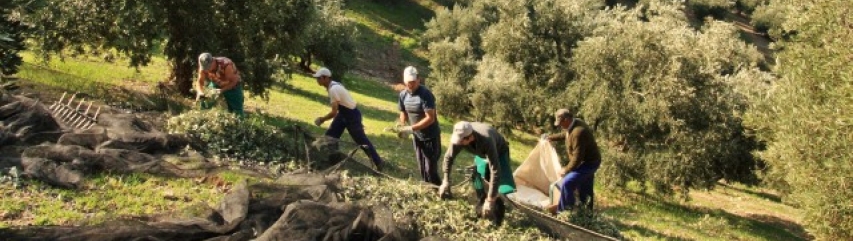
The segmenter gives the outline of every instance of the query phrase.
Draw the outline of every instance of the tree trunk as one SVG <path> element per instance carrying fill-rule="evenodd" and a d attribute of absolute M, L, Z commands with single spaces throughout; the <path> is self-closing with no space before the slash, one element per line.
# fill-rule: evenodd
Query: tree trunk
<path fill-rule="evenodd" d="M 184 95 L 191 96 L 192 94 L 190 91 L 193 85 L 193 73 L 195 69 L 193 67 L 188 61 L 181 61 L 178 63 L 174 63 L 172 72 L 173 72 L 174 79 L 172 80 L 175 85 L 180 93 Z"/>

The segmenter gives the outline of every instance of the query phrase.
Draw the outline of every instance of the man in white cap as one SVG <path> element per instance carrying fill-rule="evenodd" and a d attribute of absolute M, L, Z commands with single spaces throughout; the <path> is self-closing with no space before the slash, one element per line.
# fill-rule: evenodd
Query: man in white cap
<path fill-rule="evenodd" d="M 320 126 L 324 122 L 330 119 L 334 119 L 331 124 L 325 135 L 336 139 L 340 138 L 344 130 L 347 130 L 352 138 L 372 160 L 377 170 L 381 171 L 384 163 L 378 154 L 375 148 L 365 134 L 362 119 L 362 114 L 357 108 L 357 104 L 350 94 L 341 83 L 331 80 L 332 72 L 328 69 L 324 67 L 318 70 L 313 76 L 319 85 L 323 86 L 327 89 L 330 99 L 331 112 L 321 117 L 315 119 L 314 124 Z"/>
<path fill-rule="evenodd" d="M 505 138 L 489 125 L 484 123 L 462 121 L 455 124 L 451 137 L 451 145 L 445 154 L 443 168 L 444 178 L 439 190 L 439 195 L 444 196 L 449 192 L 451 167 L 455 158 L 463 149 L 475 155 L 475 172 L 473 176 L 472 184 L 479 198 L 478 205 L 476 209 L 477 213 L 492 220 L 497 225 L 501 225 L 505 212 L 504 202 L 499 196 L 515 192 L 516 186 L 511 172 L 509 147 Z"/>
<path fill-rule="evenodd" d="M 417 70 L 412 66 L 407 66 L 403 73 L 403 78 L 406 88 L 399 93 L 398 103 L 399 115 L 399 123 L 406 123 L 401 127 L 396 129 L 400 134 L 405 135 L 413 134 L 413 143 L 415 154 L 423 181 L 437 185 L 441 183 L 438 173 L 438 169 L 437 164 L 441 154 L 440 132 L 438 118 L 437 120 L 435 98 L 431 91 L 425 86 L 421 85 Z"/>
<path fill-rule="evenodd" d="M 225 57 L 214 57 L 209 53 L 202 53 L 199 57 L 199 66 L 197 83 L 195 87 L 197 95 L 197 101 L 206 95 L 205 90 L 205 86 L 213 90 L 212 92 L 222 94 L 226 102 L 229 112 L 236 114 L 240 117 L 244 117 L 243 107 L 244 97 L 240 75 L 238 69 L 230 59 Z M 212 108 L 215 103 L 204 102 L 200 102 L 201 108 L 206 109 Z"/>
<path fill-rule="evenodd" d="M 581 206 L 591 210 L 593 206 L 593 190 L 594 176 L 601 163 L 601 155 L 591 129 L 586 123 L 579 119 L 575 118 L 572 112 L 567 109 L 560 109 L 555 112 L 555 121 L 554 125 L 562 128 L 562 133 L 552 135 L 542 134 L 542 141 L 552 141 L 565 140 L 565 146 L 569 162 L 564 166 L 559 174 L 562 178 L 558 183 L 560 190 L 561 196 L 558 204 L 552 205 L 546 208 L 549 212 L 554 213 L 561 211 L 570 210 L 574 208 L 576 200 L 573 192 L 578 191 Z"/>

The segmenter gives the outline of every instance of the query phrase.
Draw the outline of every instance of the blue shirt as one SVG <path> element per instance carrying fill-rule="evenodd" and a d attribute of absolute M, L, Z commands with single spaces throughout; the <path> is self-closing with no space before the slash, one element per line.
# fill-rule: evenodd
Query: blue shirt
<path fill-rule="evenodd" d="M 410 125 L 414 124 L 425 118 L 426 118 L 426 110 L 435 110 L 436 108 L 435 97 L 427 87 L 420 85 L 413 93 L 409 93 L 406 89 L 400 92 L 398 101 L 399 111 L 407 113 Z M 420 140 L 429 140 L 440 136 L 439 122 L 436 115 L 436 120 L 429 126 L 420 130 L 414 131 L 414 135 Z"/>

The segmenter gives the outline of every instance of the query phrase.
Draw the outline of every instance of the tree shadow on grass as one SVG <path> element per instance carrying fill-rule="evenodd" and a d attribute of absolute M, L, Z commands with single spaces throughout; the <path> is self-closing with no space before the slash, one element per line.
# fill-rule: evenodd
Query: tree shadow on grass
<path fill-rule="evenodd" d="M 760 198 L 772 201 L 777 203 L 781 203 L 782 199 L 780 195 L 768 193 L 766 192 L 758 191 L 742 188 L 730 185 L 723 183 L 718 183 L 719 186 L 730 189 L 740 192 L 746 193 Z"/>
<path fill-rule="evenodd" d="M 647 238 L 659 240 L 676 241 L 687 241 L 693 239 L 689 239 L 677 237 L 673 237 L 657 231 L 648 228 L 640 225 L 622 223 L 624 222 L 615 221 L 614 224 L 621 233 L 626 233 L 624 232 L 632 231 L 636 232 L 641 236 Z"/>

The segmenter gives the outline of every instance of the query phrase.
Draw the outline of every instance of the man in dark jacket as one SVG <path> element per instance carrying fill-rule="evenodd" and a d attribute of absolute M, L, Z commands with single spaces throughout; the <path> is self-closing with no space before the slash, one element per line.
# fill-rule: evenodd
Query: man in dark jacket
<path fill-rule="evenodd" d="M 472 184 L 478 196 L 479 202 L 475 211 L 480 215 L 490 219 L 497 225 L 501 224 L 505 211 L 504 203 L 500 196 L 515 192 L 516 188 L 510 165 L 510 156 L 508 142 L 495 129 L 485 123 L 461 121 L 455 124 L 451 138 L 451 144 L 444 156 L 443 170 L 444 177 L 438 194 L 443 196 L 449 190 L 451 167 L 458 154 L 463 150 L 467 151 L 475 155 L 475 172 L 472 176 Z"/>
<path fill-rule="evenodd" d="M 555 126 L 559 126 L 563 129 L 562 133 L 551 135 L 543 134 L 542 139 L 546 141 L 550 141 L 565 140 L 565 146 L 568 157 L 568 164 L 564 166 L 559 174 L 563 177 L 558 183 L 561 194 L 558 204 L 547 207 L 548 211 L 555 213 L 558 211 L 571 210 L 575 205 L 575 200 L 574 192 L 578 190 L 578 195 L 582 205 L 589 209 L 593 208 L 593 190 L 594 176 L 601 163 L 601 155 L 597 145 L 591 128 L 583 121 L 574 117 L 573 113 L 567 109 L 559 109 L 555 114 Z"/>

